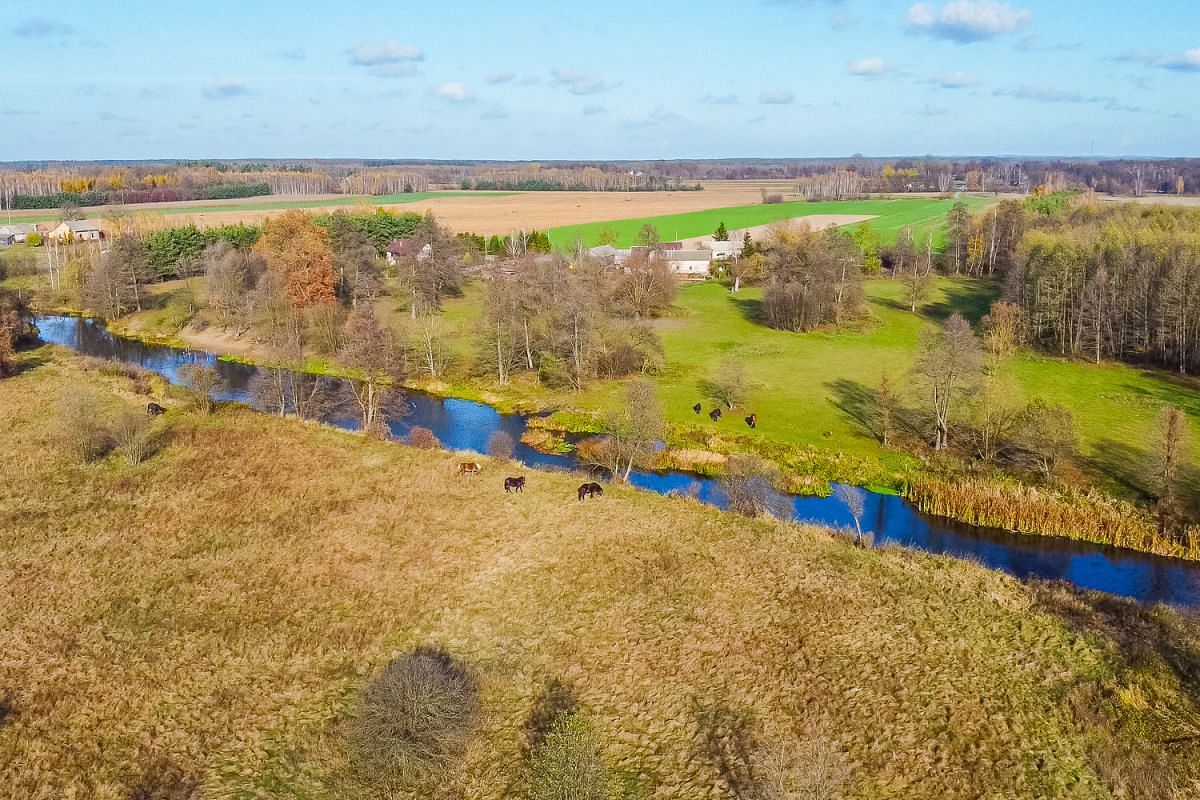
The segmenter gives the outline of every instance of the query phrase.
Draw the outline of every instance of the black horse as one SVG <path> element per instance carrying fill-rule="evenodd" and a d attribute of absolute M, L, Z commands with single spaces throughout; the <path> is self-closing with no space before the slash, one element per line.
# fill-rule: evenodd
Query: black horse
<path fill-rule="evenodd" d="M 722 414 L 720 408 L 714 408 L 709 414 L 710 419 L 714 422 L 717 422 L 721 418 Z"/>
<path fill-rule="evenodd" d="M 504 481 L 504 487 L 505 493 L 516 492 L 523 492 L 523 488 L 526 482 L 525 476 L 518 477 L 506 477 Z"/>
<path fill-rule="evenodd" d="M 692 408 L 693 412 L 698 415 L 701 413 L 702 408 L 701 403 L 697 402 Z"/>
<path fill-rule="evenodd" d="M 166 410 L 164 407 L 154 402 L 149 402 L 146 407 L 147 413 L 151 416 L 155 416 L 164 414 Z"/>
<path fill-rule="evenodd" d="M 745 421 L 748 426 L 752 429 L 756 428 L 757 422 L 757 417 L 756 413 L 753 413 L 746 417 L 745 416 Z"/>
<path fill-rule="evenodd" d="M 602 496 L 604 492 L 603 488 L 600 484 L 593 482 L 583 484 L 579 487 L 577 492 L 578 500 L 582 501 L 586 498 L 598 495 Z"/>

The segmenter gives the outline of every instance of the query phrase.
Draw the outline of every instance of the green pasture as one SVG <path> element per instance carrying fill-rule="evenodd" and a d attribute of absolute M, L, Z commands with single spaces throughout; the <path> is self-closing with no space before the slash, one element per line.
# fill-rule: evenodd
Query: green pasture
<path fill-rule="evenodd" d="M 636 242 L 638 231 L 647 223 L 656 226 L 663 240 L 685 239 L 711 234 L 722 221 L 730 231 L 813 215 L 871 215 L 875 217 L 869 224 L 887 241 L 893 240 L 900 229 L 909 225 L 918 241 L 931 231 L 935 237 L 935 247 L 939 245 L 944 232 L 946 214 L 956 200 L 922 198 L 876 199 L 858 201 L 794 202 L 737 206 L 676 214 L 592 223 L 554 228 L 548 232 L 552 244 L 559 249 L 570 249 L 579 238 L 588 246 L 596 245 L 601 231 L 609 229 L 617 235 L 616 246 L 626 247 Z M 964 196 L 960 199 L 976 213 L 996 201 L 991 197 Z"/>

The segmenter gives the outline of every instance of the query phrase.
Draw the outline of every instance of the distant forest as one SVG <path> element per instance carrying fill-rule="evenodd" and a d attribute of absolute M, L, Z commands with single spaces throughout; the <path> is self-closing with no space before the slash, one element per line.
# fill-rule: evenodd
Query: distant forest
<path fill-rule="evenodd" d="M 846 198 L 873 193 L 952 192 L 1028 192 L 1038 187 L 1056 190 L 1081 189 L 1132 197 L 1155 193 L 1200 195 L 1200 159 L 1151 159 L 875 158 L 855 157 L 836 159 L 757 159 L 581 162 L 521 162 L 385 160 L 236 160 L 117 162 L 14 162 L 0 165 L 0 209 L 56 208 L 65 204 L 87 206 L 115 203 L 159 202 L 275 195 L 347 194 L 376 196 L 444 189 L 534 191 L 697 191 L 705 180 L 795 180 L 795 194 L 808 199 Z"/>

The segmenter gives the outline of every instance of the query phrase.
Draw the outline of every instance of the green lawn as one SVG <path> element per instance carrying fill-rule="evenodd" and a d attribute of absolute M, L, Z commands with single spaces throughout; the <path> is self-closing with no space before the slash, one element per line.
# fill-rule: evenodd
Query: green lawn
<path fill-rule="evenodd" d="M 982 280 L 938 278 L 931 301 L 915 315 L 902 302 L 903 285 L 883 278 L 866 283 L 869 319 L 846 330 L 797 334 L 771 330 L 757 321 L 762 290 L 750 287 L 735 295 L 714 281 L 681 288 L 673 315 L 656 323 L 666 354 L 666 369 L 654 379 L 667 416 L 674 422 L 797 444 L 809 444 L 898 465 L 903 459 L 881 448 L 867 424 L 871 394 L 885 372 L 913 406 L 921 402 L 906 380 L 914 358 L 919 331 L 958 311 L 976 324 L 996 295 L 996 284 Z M 1068 406 L 1074 414 L 1081 446 L 1095 479 L 1119 494 L 1133 497 L 1142 488 L 1138 476 L 1144 464 L 1162 405 L 1169 403 L 1189 412 L 1194 442 L 1200 442 L 1200 381 L 1179 379 L 1169 373 L 1106 363 L 1097 366 L 1022 351 L 1004 364 L 1003 373 L 1012 379 L 1023 402 L 1039 397 Z M 741 422 L 741 410 L 716 423 L 691 411 L 693 403 L 703 400 L 699 385 L 725 356 L 741 360 L 756 386 L 745 408 L 758 413 L 758 428 L 752 432 Z M 611 409 L 621 403 L 624 387 L 620 381 L 593 382 L 583 393 L 554 395 L 522 382 L 504 394 L 539 403 L 584 409 Z M 462 356 L 468 356 L 467 336 L 479 314 L 483 294 L 472 287 L 465 297 L 446 304 L 446 317 L 462 334 Z"/>
<path fill-rule="evenodd" d="M 169 215 L 224 212 L 280 210 L 362 205 L 375 206 L 412 203 L 437 198 L 468 195 L 474 196 L 500 197 L 515 194 L 511 192 L 490 192 L 434 191 L 375 196 L 363 195 L 352 195 L 321 199 L 279 200 L 264 200 L 260 202 L 233 202 L 198 205 L 193 203 L 186 203 L 165 207 L 142 208 L 138 206 L 130 206 L 131 210 L 141 210 Z M 11 222 L 37 222 L 58 220 L 57 210 L 41 210 L 32 212 L 17 212 L 12 214 Z M 8 222 L 9 216 L 5 213 L 3 220 Z M 83 212 L 88 213 L 90 209 L 84 208 Z"/>
<path fill-rule="evenodd" d="M 931 231 L 935 234 L 935 247 L 944 233 L 945 216 L 955 201 L 927 198 L 907 198 L 903 199 L 876 199 L 859 201 L 793 202 L 768 205 L 762 204 L 722 208 L 660 216 L 592 223 L 554 228 L 548 232 L 553 245 L 560 249 L 569 249 L 578 238 L 589 246 L 595 245 L 600 232 L 606 228 L 617 232 L 617 246 L 628 246 L 634 243 L 639 229 L 647 223 L 654 225 L 664 240 L 684 239 L 711 234 L 721 221 L 731 230 L 767 224 L 776 221 L 818 214 L 872 215 L 877 217 L 869 223 L 887 241 L 893 240 L 900 228 L 910 225 L 917 240 Z M 965 196 L 961 199 L 976 213 L 996 201 L 988 197 Z"/>

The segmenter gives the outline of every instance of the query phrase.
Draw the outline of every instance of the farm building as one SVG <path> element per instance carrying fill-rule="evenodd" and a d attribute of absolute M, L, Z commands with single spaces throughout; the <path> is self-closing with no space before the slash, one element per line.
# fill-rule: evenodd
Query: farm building
<path fill-rule="evenodd" d="M 699 278 L 704 278 L 709 275 L 713 254 L 710 250 L 701 249 L 697 250 L 671 250 L 660 252 L 657 256 L 666 260 L 672 272 L 682 277 Z"/>
<path fill-rule="evenodd" d="M 385 252 L 385 258 L 390 265 L 395 265 L 408 258 L 414 258 L 419 261 L 423 261 L 429 257 L 432 251 L 431 245 L 426 243 L 422 246 L 420 241 L 413 239 L 396 239 L 389 244 Z"/>
<path fill-rule="evenodd" d="M 68 220 L 60 223 L 49 230 L 46 236 L 59 241 L 70 239 L 77 241 L 99 241 L 104 237 L 99 222 L 95 220 Z"/>
<path fill-rule="evenodd" d="M 714 260 L 734 258 L 740 254 L 743 244 L 739 241 L 726 241 L 710 239 L 706 239 L 699 242 L 699 247 L 710 251 Z"/>
<path fill-rule="evenodd" d="M 25 243 L 29 234 L 38 232 L 37 226 L 33 224 L 14 223 L 11 223 L 0 226 L 0 244 L 5 245 L 18 244 Z"/>

